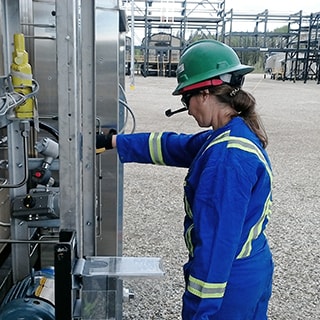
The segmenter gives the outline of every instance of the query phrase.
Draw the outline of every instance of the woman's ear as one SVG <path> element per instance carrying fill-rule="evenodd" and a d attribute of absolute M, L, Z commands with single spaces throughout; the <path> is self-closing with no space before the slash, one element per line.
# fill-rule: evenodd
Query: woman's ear
<path fill-rule="evenodd" d="M 210 95 L 210 93 L 208 89 L 204 89 L 206 90 L 201 91 L 201 98 L 203 99 L 203 103 Z"/>

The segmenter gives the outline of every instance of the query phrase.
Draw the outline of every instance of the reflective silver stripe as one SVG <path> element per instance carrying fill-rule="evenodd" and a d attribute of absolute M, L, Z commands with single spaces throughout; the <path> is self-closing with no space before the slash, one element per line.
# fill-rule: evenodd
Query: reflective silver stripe
<path fill-rule="evenodd" d="M 28 74 L 18 71 L 11 71 L 11 75 L 14 77 L 25 80 L 32 80 L 32 74 Z"/>
<path fill-rule="evenodd" d="M 154 164 L 163 165 L 165 165 L 163 158 L 161 146 L 161 140 L 163 133 L 151 133 L 149 137 L 149 150 L 151 158 Z"/>
<path fill-rule="evenodd" d="M 190 275 L 189 278 L 189 282 L 187 288 L 188 291 L 193 294 L 201 298 L 221 298 L 225 295 L 224 294 L 226 288 L 227 282 L 221 283 L 207 283 L 201 280 L 195 278 Z"/>

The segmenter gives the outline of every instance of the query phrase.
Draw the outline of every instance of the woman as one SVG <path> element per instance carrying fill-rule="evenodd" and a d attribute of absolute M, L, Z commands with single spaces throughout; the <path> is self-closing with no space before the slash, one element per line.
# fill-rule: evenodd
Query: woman
<path fill-rule="evenodd" d="M 245 75 L 253 70 L 252 67 L 241 64 L 235 52 L 229 47 L 214 40 L 203 40 L 190 45 L 182 54 L 177 71 L 178 85 L 173 94 L 182 96 L 181 100 L 189 114 L 194 117 L 200 127 L 211 129 L 194 134 L 177 134 L 172 132 L 154 133 L 141 133 L 125 135 L 101 135 L 97 137 L 97 147 L 112 148 L 116 146 L 121 162 L 131 162 L 148 163 L 189 168 L 184 184 L 184 202 L 185 208 L 184 235 L 189 254 L 189 261 L 183 266 L 186 285 L 183 300 L 182 319 L 187 320 L 267 320 L 267 310 L 271 292 L 273 265 L 271 253 L 264 232 L 270 212 L 272 176 L 270 163 L 265 149 L 268 143 L 267 136 L 255 108 L 255 100 L 252 95 L 241 89 Z"/>

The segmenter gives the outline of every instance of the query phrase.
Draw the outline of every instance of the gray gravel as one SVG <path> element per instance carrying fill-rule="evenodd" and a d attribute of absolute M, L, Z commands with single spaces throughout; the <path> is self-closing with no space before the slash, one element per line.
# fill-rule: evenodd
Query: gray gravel
<path fill-rule="evenodd" d="M 273 165 L 274 175 L 273 213 L 267 231 L 275 262 L 273 294 L 269 310 L 269 320 L 293 320 L 320 319 L 320 218 L 320 184 L 319 180 L 320 146 L 320 86 L 313 81 L 295 83 L 264 79 L 263 75 L 253 74 L 246 77 L 245 89 L 254 94 L 257 100 L 258 108 L 268 132 L 270 142 L 268 150 Z M 128 256 L 153 256 L 162 257 L 166 274 L 163 279 L 125 281 L 124 286 L 135 292 L 135 298 L 123 306 L 123 319 L 180 319 L 181 301 L 183 290 L 182 266 L 187 258 L 182 232 L 183 216 L 183 180 L 186 173 L 185 169 L 136 164 L 126 164 L 124 174 L 124 230 L 123 255 Z M 136 132 L 149 131 L 162 131 L 195 132 L 199 130 L 194 120 L 185 113 L 168 118 L 163 115 L 167 108 L 181 108 L 179 98 L 170 95 L 176 84 L 175 78 L 135 76 L 135 90 L 129 89 L 130 79 L 126 79 L 127 100 L 136 117 L 137 125 Z M 127 131 L 131 131 L 129 123 Z"/>

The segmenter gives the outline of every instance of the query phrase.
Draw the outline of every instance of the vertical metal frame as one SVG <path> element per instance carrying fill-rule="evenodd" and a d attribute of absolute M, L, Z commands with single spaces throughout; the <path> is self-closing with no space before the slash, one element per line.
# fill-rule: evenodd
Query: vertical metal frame
<path fill-rule="evenodd" d="M 13 34 L 20 31 L 19 8 L 19 0 L 1 0 L 0 5 L 0 12 L 1 16 L 0 27 L 0 42 L 1 48 L 3 55 L 1 58 L 4 60 L 0 62 L 0 74 L 8 74 L 10 71 L 10 66 L 12 54 L 13 44 L 12 46 L 13 38 Z"/>
<path fill-rule="evenodd" d="M 83 256 L 83 223 L 82 214 L 83 210 L 82 193 L 83 184 L 82 169 L 82 145 L 83 141 L 82 134 L 81 85 L 81 70 L 79 67 L 79 48 L 81 48 L 79 33 L 79 0 L 58 0 L 56 4 L 57 38 L 57 62 L 58 102 L 59 130 L 59 144 L 60 150 L 59 154 L 60 168 L 59 176 L 60 184 L 60 223 L 61 229 L 69 229 L 77 231 L 77 239 L 79 254 Z"/>
<path fill-rule="evenodd" d="M 21 32 L 20 27 L 20 0 L 2 0 L 0 5 L 1 21 L 1 42 L 3 55 L 0 69 L 2 73 L 6 75 L 10 73 L 10 65 L 12 61 L 13 41 L 13 37 L 14 33 Z M 8 143 L 12 146 L 8 150 L 8 179 L 10 184 L 18 184 L 24 179 L 26 166 L 27 165 L 24 158 L 24 147 L 23 138 L 21 135 L 21 123 L 18 121 L 14 121 L 7 126 Z M 29 245 L 25 244 L 18 245 L 13 243 L 12 248 L 12 263 L 13 281 L 15 282 L 28 274 L 30 270 L 28 263 L 25 262 L 29 260 Z M 25 223 L 14 218 L 11 222 L 11 239 L 28 239 L 28 229 Z M 22 186 L 17 188 L 10 188 L 10 199 L 25 193 L 26 187 Z"/>
<path fill-rule="evenodd" d="M 19 121 L 14 121 L 7 126 L 8 142 L 11 146 L 8 150 L 8 162 L 9 180 L 11 184 L 16 184 L 22 181 L 24 177 L 24 169 L 27 164 L 25 162 L 23 158 L 24 154 L 23 149 L 25 148 L 20 131 L 20 125 Z M 30 250 L 28 244 L 12 244 L 12 257 L 13 279 L 14 282 L 20 280 L 30 272 L 30 267 L 29 263 L 30 258 L 29 254 Z M 26 222 L 18 219 L 11 219 L 11 238 L 17 240 L 25 240 L 29 239 L 29 229 Z M 18 196 L 26 194 L 26 186 L 10 189 L 10 198 L 13 199 Z"/>
<path fill-rule="evenodd" d="M 124 40 L 120 34 L 120 13 L 118 0 L 106 1 L 100 0 L 96 0 L 95 26 L 96 30 L 96 50 L 95 54 L 96 74 L 96 112 L 103 131 L 108 131 L 111 127 L 121 131 L 123 124 L 123 111 L 119 105 L 120 85 L 124 86 L 124 66 L 124 61 L 121 63 L 124 58 L 124 52 L 121 54 L 120 48 L 124 49 Z M 101 170 L 99 173 L 100 194 L 99 213 L 99 232 L 97 236 L 97 255 L 104 256 L 122 256 L 122 232 L 123 225 L 122 221 L 123 183 L 123 166 L 118 159 L 117 152 L 109 151 L 101 155 Z M 109 300 L 113 300 L 108 305 L 108 313 L 111 319 L 122 319 L 122 281 L 112 277 L 108 281 L 108 292 Z"/>
<path fill-rule="evenodd" d="M 82 26 L 81 39 L 81 45 L 80 49 L 81 53 L 82 86 L 82 113 L 83 129 L 82 133 L 83 139 L 83 158 L 82 185 L 83 217 L 84 221 L 83 226 L 83 254 L 86 256 L 96 254 L 96 193 L 96 159 L 95 150 L 96 128 L 96 98 L 95 89 L 96 85 L 95 51 L 96 53 L 95 44 L 95 9 L 96 5 L 94 0 L 89 1 L 83 0 L 81 4 L 81 22 Z"/>
<path fill-rule="evenodd" d="M 97 122 L 104 131 L 112 128 L 121 129 L 122 125 L 119 120 L 124 118 L 119 115 L 119 84 L 125 80 L 119 76 L 120 39 L 119 24 L 120 15 L 117 1 L 58 0 L 56 4 L 57 20 L 57 56 L 58 62 L 57 69 L 58 91 L 60 163 L 60 229 L 76 230 L 77 246 L 79 257 L 91 255 L 122 255 L 122 167 L 115 151 L 110 151 L 99 157 L 101 166 L 97 166 L 95 151 L 95 135 Z M 109 314 L 114 314 L 118 320 L 122 314 L 122 282 L 117 279 L 109 279 L 108 284 L 108 295 L 114 299 L 108 307 Z M 98 209 L 96 207 L 97 199 L 99 200 Z"/>
<path fill-rule="evenodd" d="M 106 2 L 100 0 L 96 2 L 96 76 L 96 112 L 103 131 L 107 131 L 111 128 L 122 129 L 121 117 L 119 115 L 119 85 L 121 80 L 119 74 L 120 41 L 119 30 L 119 9 L 116 0 Z M 100 230 L 97 240 L 97 255 L 121 255 L 122 253 L 122 179 L 122 165 L 119 163 L 116 151 L 109 151 L 101 156 L 101 169 L 99 181 L 101 185 L 101 204 L 100 202 L 101 216 L 99 219 L 100 226 Z"/>

